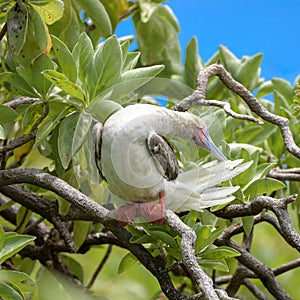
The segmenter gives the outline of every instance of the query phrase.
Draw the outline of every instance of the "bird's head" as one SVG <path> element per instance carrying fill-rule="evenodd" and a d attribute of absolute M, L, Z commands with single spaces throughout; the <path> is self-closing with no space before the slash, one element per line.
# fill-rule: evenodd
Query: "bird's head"
<path fill-rule="evenodd" d="M 209 134 L 208 128 L 203 120 L 197 116 L 190 113 L 186 112 L 182 115 L 184 122 L 181 123 L 181 128 L 184 128 L 185 134 L 182 131 L 182 136 L 186 135 L 185 136 L 197 146 L 207 151 L 221 161 L 228 160 L 224 155 L 217 147 L 214 143 Z"/>

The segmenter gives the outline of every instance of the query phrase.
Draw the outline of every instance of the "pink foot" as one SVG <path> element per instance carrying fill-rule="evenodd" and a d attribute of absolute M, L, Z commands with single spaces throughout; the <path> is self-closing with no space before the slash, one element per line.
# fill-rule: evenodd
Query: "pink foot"
<path fill-rule="evenodd" d="M 148 222 L 152 224 L 164 224 L 164 212 L 165 208 L 164 197 L 164 193 L 160 191 L 159 196 L 159 203 L 152 203 L 152 202 L 140 204 L 140 212 L 142 217 Z"/>
<path fill-rule="evenodd" d="M 138 204 L 134 203 L 126 203 L 126 204 L 120 207 L 116 210 L 116 214 L 115 216 L 117 220 L 121 226 L 125 226 L 129 223 L 133 223 L 136 215 L 137 207 L 138 209 Z"/>

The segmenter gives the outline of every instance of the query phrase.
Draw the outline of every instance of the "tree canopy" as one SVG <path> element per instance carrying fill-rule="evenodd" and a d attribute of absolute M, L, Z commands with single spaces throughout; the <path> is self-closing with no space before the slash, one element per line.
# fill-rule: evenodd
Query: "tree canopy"
<path fill-rule="evenodd" d="M 260 77 L 260 65 L 264 54 L 238 58 L 224 45 L 205 63 L 199 55 L 197 39 L 193 36 L 185 49 L 181 49 L 178 37 L 180 26 L 171 8 L 162 0 L 140 0 L 136 1 L 116 0 L 0 0 L 0 21 L 2 25 L 0 51 L 0 259 L 0 299 L 127 299 L 231 299 L 245 296 L 249 299 L 295 299 L 300 296 L 297 289 L 300 260 L 299 209 L 300 145 L 300 88 L 298 77 L 293 86 L 284 79 L 276 78 L 266 81 Z M 222 149 L 228 159 L 241 159 L 254 162 L 246 171 L 224 184 L 240 186 L 231 204 L 206 209 L 201 212 L 191 211 L 179 214 L 166 210 L 164 225 L 132 224 L 122 227 L 110 214 L 112 196 L 105 182 L 101 183 L 95 162 L 91 130 L 96 121 L 103 122 L 123 106 L 138 103 L 162 105 L 174 110 L 191 112 L 205 119 L 213 139 Z M 173 139 L 177 156 L 185 170 L 212 160 L 209 154 L 183 141 Z M 126 18 L 132 19 L 135 30 L 134 36 L 116 36 L 115 29 Z M 138 48 L 133 50 L 131 44 L 135 38 Z M 272 94 L 273 102 L 264 98 Z"/>

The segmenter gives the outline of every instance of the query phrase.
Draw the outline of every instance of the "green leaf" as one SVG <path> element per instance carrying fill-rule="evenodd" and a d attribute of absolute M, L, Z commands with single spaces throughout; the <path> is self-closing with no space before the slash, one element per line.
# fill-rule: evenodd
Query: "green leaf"
<path fill-rule="evenodd" d="M 253 182 L 246 188 L 244 192 L 245 196 L 251 196 L 251 198 L 256 197 L 254 196 L 270 193 L 272 192 L 286 187 L 286 185 L 282 182 L 278 180 L 271 178 L 264 178 L 262 179 L 258 179 Z"/>
<path fill-rule="evenodd" d="M 81 282 L 85 281 L 84 280 L 84 271 L 82 266 L 81 265 L 81 264 L 71 257 L 72 256 L 61 254 L 63 261 L 67 264 L 70 269 L 76 276 L 80 281 Z"/>
<path fill-rule="evenodd" d="M 31 236 L 27 235 L 18 235 L 17 234 L 13 235 L 5 236 L 3 244 L 3 246 L 0 250 L 0 264 L 4 261 L 18 252 L 33 241 L 36 237 Z"/>
<path fill-rule="evenodd" d="M 130 238 L 130 242 L 134 244 L 144 244 L 151 243 L 155 243 L 158 241 L 152 236 L 147 234 L 143 234 L 145 235 L 138 237 L 140 236 L 134 236 Z"/>
<path fill-rule="evenodd" d="M 31 17 L 31 21 L 33 24 L 35 32 L 35 35 L 36 41 L 40 49 L 42 49 L 42 50 L 46 48 L 48 41 L 48 34 L 46 30 L 45 24 L 39 13 L 34 7 L 35 6 L 29 6 L 29 12 Z"/>
<path fill-rule="evenodd" d="M 43 98 L 47 99 L 47 94 L 49 90 L 52 85 L 52 83 L 47 80 L 42 74 L 43 71 L 47 69 L 54 69 L 54 64 L 48 56 L 44 54 L 42 54 L 36 59 L 35 59 L 33 63 L 29 65 L 25 68 L 17 67 L 17 71 L 19 75 L 23 77 L 28 83 L 29 84 L 34 87 L 37 91 Z"/>
<path fill-rule="evenodd" d="M 198 260 L 197 260 L 199 264 L 200 265 L 207 268 L 213 269 L 224 272 L 229 272 L 229 268 L 227 264 L 225 259 L 215 260 L 204 259 L 200 259 Z"/>
<path fill-rule="evenodd" d="M 91 228 L 91 224 L 90 222 L 77 220 L 77 221 L 74 222 L 73 231 L 73 239 L 78 249 L 82 244 L 83 244 L 86 239 L 86 238 L 89 233 Z"/>
<path fill-rule="evenodd" d="M 99 32 L 100 36 L 96 38 L 98 38 L 102 37 L 106 38 L 112 34 L 112 27 L 109 16 L 103 4 L 98 0 L 78 0 L 82 8 L 86 13 L 88 15 L 89 15 L 99 30 Z"/>
<path fill-rule="evenodd" d="M 0 295 L 2 299 L 9 300 L 23 300 L 25 299 L 21 293 L 8 284 L 0 281 Z"/>
<path fill-rule="evenodd" d="M 92 116 L 93 115 L 82 112 L 79 116 L 76 126 L 72 143 L 72 158 L 78 150 L 82 145 L 88 133 L 89 133 L 90 127 L 92 123 Z"/>
<path fill-rule="evenodd" d="M 125 102 L 128 98 L 128 95 L 135 91 L 149 82 L 158 74 L 164 69 L 164 65 L 154 65 L 156 66 L 143 67 L 131 70 L 124 72 L 121 76 L 121 82 L 117 84 L 112 87 L 112 93 L 109 98 L 118 102 L 123 102 L 125 97 Z"/>
<path fill-rule="evenodd" d="M 82 83 L 86 85 L 87 77 L 87 73 L 89 69 L 90 65 L 91 60 L 92 61 L 94 53 L 92 41 L 91 40 L 85 32 L 83 32 L 79 37 L 78 41 L 74 47 L 72 53 L 74 59 L 76 64 L 79 71 L 79 77 Z"/>
<path fill-rule="evenodd" d="M 5 105 L 1 104 L 0 105 L 0 123 L 2 124 L 8 122 L 12 122 L 16 119 L 17 115 L 17 114 L 14 109 L 11 108 Z"/>
<path fill-rule="evenodd" d="M 13 283 L 13 285 L 17 287 L 23 292 L 33 292 L 37 290 L 35 282 L 30 278 L 30 276 L 25 273 L 17 271 L 9 270 L 0 270 L 0 282 L 8 282 Z"/>
<path fill-rule="evenodd" d="M 256 98 L 260 98 L 265 96 L 269 94 L 272 94 L 274 91 L 274 87 L 272 81 L 267 81 L 263 83 L 259 86 L 259 87 L 256 94 Z"/>
<path fill-rule="evenodd" d="M 90 99 L 94 99 L 98 93 L 107 89 L 115 84 L 117 80 L 120 76 L 122 64 L 122 57 L 121 48 L 117 38 L 114 34 L 104 42 L 100 46 L 96 52 L 91 63 L 88 75 L 88 80 L 90 95 Z"/>
<path fill-rule="evenodd" d="M 227 258 L 233 257 L 240 256 L 240 253 L 236 250 L 230 247 L 226 246 L 221 246 L 214 249 L 206 250 L 202 252 L 199 254 L 203 259 L 214 260 L 222 259 Z"/>
<path fill-rule="evenodd" d="M 173 236 L 165 232 L 161 231 L 153 231 L 152 229 L 151 233 L 156 239 L 165 243 L 165 244 L 170 246 L 174 248 L 178 248 L 178 246 Z"/>
<path fill-rule="evenodd" d="M 256 54 L 255 56 L 249 57 L 243 59 L 238 69 L 237 74 L 237 80 L 250 90 L 254 89 L 258 86 L 259 82 L 260 71 L 260 67 L 263 56 L 263 54 Z"/>
<path fill-rule="evenodd" d="M 225 66 L 226 70 L 235 78 L 241 63 L 241 62 L 227 47 L 221 46 L 220 45 L 219 50 L 221 63 Z"/>
<path fill-rule="evenodd" d="M 0 84 L 5 86 L 6 88 L 12 92 L 17 95 L 33 97 L 36 97 L 36 94 L 32 88 L 22 77 L 15 73 L 11 72 L 4 72 L 0 73 Z"/>
<path fill-rule="evenodd" d="M 61 163 L 64 169 L 67 169 L 72 159 L 72 152 L 73 140 L 76 127 L 80 115 L 78 112 L 74 112 L 65 117 L 60 124 L 59 128 L 58 141 L 58 152 Z"/>
<path fill-rule="evenodd" d="M 127 53 L 125 61 L 123 63 L 123 67 L 122 71 L 125 72 L 134 68 L 137 64 L 140 57 L 141 52 L 130 52 L 128 53 Z"/>
<path fill-rule="evenodd" d="M 50 25 L 62 18 L 64 11 L 64 2 L 61 0 L 52 0 L 47 3 L 47 4 L 40 6 L 34 6 L 35 8 L 39 13 L 46 24 Z"/>
<path fill-rule="evenodd" d="M 160 5 L 155 9 L 146 23 L 144 23 L 139 14 L 135 14 L 133 19 L 134 21 L 139 49 L 141 52 L 141 61 L 142 65 L 151 65 L 159 63 L 161 64 L 165 64 L 166 68 L 164 73 L 169 76 L 173 73 L 179 73 L 180 69 L 180 47 L 178 38 L 179 26 L 177 20 L 172 11 L 167 5 Z"/>
<path fill-rule="evenodd" d="M 129 252 L 122 258 L 118 267 L 118 269 L 117 273 L 120 274 L 132 266 L 138 261 L 136 257 L 130 252 Z"/>
<path fill-rule="evenodd" d="M 26 40 L 28 24 L 28 11 L 27 6 L 24 2 L 20 1 L 13 6 L 8 13 L 7 20 L 7 24 L 8 42 L 9 48 L 14 55 L 18 56 L 23 48 Z"/>
<path fill-rule="evenodd" d="M 291 105 L 293 100 L 294 92 L 293 88 L 289 82 L 281 78 L 272 78 L 271 82 L 272 82 L 274 89 L 276 90 L 285 98 L 289 105 Z M 286 107 L 289 108 L 289 107 L 290 106 Z"/>
<path fill-rule="evenodd" d="M 244 216 L 243 218 L 242 216 L 242 221 L 245 234 L 248 236 L 249 236 L 253 228 L 254 222 L 254 217 L 252 216 Z"/>
<path fill-rule="evenodd" d="M 63 72 L 68 78 L 71 82 L 76 83 L 77 75 L 77 71 L 75 62 L 73 56 L 67 46 L 60 40 L 56 37 L 52 35 L 51 35 L 53 46 L 54 51 L 57 57 L 58 62 L 60 67 L 63 71 Z"/>
<path fill-rule="evenodd" d="M 60 89 L 74 97 L 81 100 L 82 101 L 84 101 L 85 97 L 83 92 L 81 88 L 74 83 L 68 80 L 68 78 L 63 74 L 57 71 L 53 70 L 46 70 L 41 73 L 49 80 L 49 81 L 53 83 L 60 88 Z"/>
<path fill-rule="evenodd" d="M 114 101 L 108 100 L 103 100 L 99 99 L 101 100 L 96 100 L 90 104 L 87 108 L 87 111 L 96 115 L 98 120 L 102 123 L 103 123 L 113 114 L 123 108 L 122 106 Z"/>
<path fill-rule="evenodd" d="M 203 69 L 203 65 L 199 56 L 198 43 L 197 38 L 193 37 L 189 42 L 187 45 L 186 49 L 184 67 L 183 71 L 184 73 L 184 77 L 185 81 L 190 87 L 195 88 L 197 75 L 202 67 Z"/>
<path fill-rule="evenodd" d="M 217 228 L 213 230 L 212 230 L 210 226 L 206 225 L 197 224 L 194 228 L 195 231 L 197 235 L 195 246 L 195 249 L 196 253 L 197 253 L 204 249 L 208 246 L 212 244 L 217 237 L 223 232 L 224 228 L 224 227 Z"/>

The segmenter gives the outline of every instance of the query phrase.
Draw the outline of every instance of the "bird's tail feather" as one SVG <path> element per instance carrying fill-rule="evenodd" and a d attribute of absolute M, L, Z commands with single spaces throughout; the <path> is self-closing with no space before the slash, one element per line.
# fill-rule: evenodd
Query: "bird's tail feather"
<path fill-rule="evenodd" d="M 166 182 L 165 193 L 165 198 L 166 208 L 170 209 L 176 212 L 190 210 L 195 210 L 199 211 L 204 208 L 229 203 L 236 198 L 230 194 L 236 192 L 239 188 L 239 186 L 218 187 L 219 184 L 232 178 L 245 171 L 252 163 L 252 161 L 242 164 L 243 160 L 239 159 L 240 160 L 218 162 L 214 161 L 200 166 L 179 174 L 176 180 Z"/>

